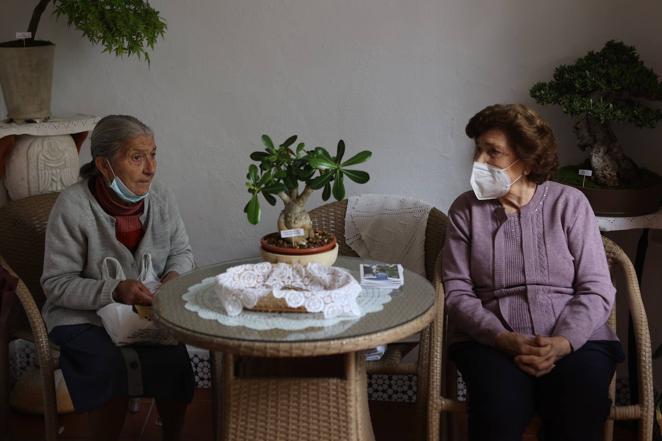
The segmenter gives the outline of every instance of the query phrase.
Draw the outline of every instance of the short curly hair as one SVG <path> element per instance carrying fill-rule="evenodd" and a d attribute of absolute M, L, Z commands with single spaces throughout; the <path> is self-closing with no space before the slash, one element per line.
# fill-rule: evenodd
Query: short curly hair
<path fill-rule="evenodd" d="M 551 128 L 535 111 L 522 104 L 496 104 L 484 108 L 470 119 L 465 129 L 466 135 L 474 140 L 484 133 L 492 129 L 501 129 L 506 135 L 511 147 L 519 158 L 530 171 L 527 177 L 530 181 L 539 184 L 554 177 L 557 173 L 558 165 L 557 144 Z"/>

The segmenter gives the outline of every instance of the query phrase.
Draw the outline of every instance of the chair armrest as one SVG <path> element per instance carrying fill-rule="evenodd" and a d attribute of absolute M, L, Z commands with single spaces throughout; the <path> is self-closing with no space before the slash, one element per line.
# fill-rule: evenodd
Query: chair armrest
<path fill-rule="evenodd" d="M 24 283 L 7 263 L 1 255 L 0 257 L 0 263 L 12 276 L 17 278 L 16 294 L 27 316 L 32 333 L 40 367 L 45 368 L 46 371 L 51 371 L 56 368 L 56 364 L 52 355 L 47 330 L 40 311 L 30 292 Z"/>

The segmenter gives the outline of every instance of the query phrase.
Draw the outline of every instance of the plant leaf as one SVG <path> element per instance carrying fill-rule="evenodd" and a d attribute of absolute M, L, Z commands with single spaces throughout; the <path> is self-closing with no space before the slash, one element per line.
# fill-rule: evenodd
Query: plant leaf
<path fill-rule="evenodd" d="M 329 198 L 331 194 L 331 185 L 332 184 L 328 183 L 324 186 L 324 188 L 322 196 L 323 201 L 327 201 Z"/>
<path fill-rule="evenodd" d="M 277 201 L 275 197 L 263 190 L 262 194 L 269 204 L 273 206 L 275 205 Z"/>
<path fill-rule="evenodd" d="M 343 173 L 351 180 L 357 183 L 362 184 L 363 184 L 369 181 L 370 177 L 368 173 L 363 171 L 353 170 L 343 170 Z"/>
<path fill-rule="evenodd" d="M 309 157 L 308 161 L 311 166 L 317 169 L 324 170 L 329 169 L 333 169 L 337 168 L 337 164 L 329 157 L 325 157 L 325 155 L 319 153 L 314 154 Z"/>
<path fill-rule="evenodd" d="M 272 180 L 272 175 L 270 170 L 268 170 L 264 172 L 264 173 L 260 178 L 256 185 L 259 187 L 263 187 Z"/>
<path fill-rule="evenodd" d="M 369 159 L 372 155 L 372 151 L 364 150 L 351 157 L 351 158 L 344 162 L 342 164 L 343 167 L 359 164 L 364 162 Z"/>
<path fill-rule="evenodd" d="M 258 167 L 254 164 L 250 164 L 248 172 L 247 177 L 252 183 L 256 184 L 258 181 Z"/>
<path fill-rule="evenodd" d="M 335 178 L 333 184 L 332 192 L 335 199 L 340 200 L 344 199 L 345 195 L 345 191 L 343 179 L 343 174 L 341 170 L 336 170 L 335 174 Z"/>
<path fill-rule="evenodd" d="M 285 141 L 281 144 L 281 147 L 287 148 L 295 142 L 298 136 L 296 135 L 292 135 Z"/>
<path fill-rule="evenodd" d="M 271 139 L 268 135 L 264 134 L 263 134 L 261 138 L 263 143 L 266 147 L 269 152 L 273 153 L 275 152 L 275 148 Z"/>
<path fill-rule="evenodd" d="M 257 151 L 250 154 L 250 158 L 255 161 L 262 161 L 262 159 L 263 159 L 269 156 L 270 155 L 266 152 Z"/>
<path fill-rule="evenodd" d="M 259 201 L 256 193 L 254 193 L 247 205 L 247 210 L 246 212 L 248 220 L 251 224 L 255 225 L 259 223 L 261 216 L 261 211 Z"/>
<path fill-rule="evenodd" d="M 284 182 L 287 187 L 287 189 L 293 189 L 298 187 L 298 182 L 297 178 L 288 174 L 284 179 Z"/>
<path fill-rule="evenodd" d="M 287 191 L 287 187 L 282 183 L 276 183 L 271 185 L 264 188 L 263 191 L 272 194 L 276 194 L 285 191 Z"/>
<path fill-rule="evenodd" d="M 335 160 L 336 163 L 340 163 L 345 152 L 345 144 L 343 140 L 341 138 L 338 143 L 337 148 L 337 152 Z"/>
<path fill-rule="evenodd" d="M 330 182 L 334 175 L 334 173 L 332 172 L 326 172 L 315 178 L 310 181 L 309 182 L 310 187 L 316 190 L 321 188 L 326 185 Z"/>
<path fill-rule="evenodd" d="M 296 148 L 296 154 L 297 158 L 302 158 L 305 154 L 304 147 L 305 149 L 305 144 L 302 142 L 298 144 Z"/>

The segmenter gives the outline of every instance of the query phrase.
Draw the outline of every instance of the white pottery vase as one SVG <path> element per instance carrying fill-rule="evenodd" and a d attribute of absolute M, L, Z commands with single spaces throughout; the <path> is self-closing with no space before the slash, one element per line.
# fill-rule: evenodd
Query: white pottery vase
<path fill-rule="evenodd" d="M 73 139 L 70 135 L 44 136 L 19 135 L 6 163 L 5 176 L 5 186 L 11 200 L 18 200 L 29 196 L 59 191 L 76 182 L 78 178 L 79 161 L 78 152 Z"/>

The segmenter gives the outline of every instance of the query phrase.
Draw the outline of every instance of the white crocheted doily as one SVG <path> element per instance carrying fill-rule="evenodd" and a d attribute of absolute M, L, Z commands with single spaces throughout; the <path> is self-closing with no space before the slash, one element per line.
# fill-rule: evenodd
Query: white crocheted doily
<path fill-rule="evenodd" d="M 210 277 L 191 287 L 181 296 L 185 301 L 185 309 L 194 312 L 201 318 L 216 321 L 225 326 L 242 326 L 256 330 L 269 330 L 274 329 L 289 330 L 302 330 L 308 328 L 325 328 L 318 331 L 320 339 L 329 333 L 334 334 L 351 325 L 359 317 L 349 316 L 338 316 L 326 319 L 322 313 L 269 313 L 255 312 L 247 310 L 237 316 L 230 316 L 226 311 L 221 300 L 215 291 L 216 277 Z M 361 316 L 382 310 L 384 305 L 390 301 L 392 288 L 363 288 L 355 300 Z M 291 339 L 297 339 L 297 334 L 291 334 Z M 307 331 L 306 338 L 311 338 L 311 334 Z"/>
<path fill-rule="evenodd" d="M 326 319 L 341 316 L 350 316 L 357 317 L 361 315 L 356 300 L 361 288 L 359 284 L 346 269 L 329 267 L 314 262 L 306 265 L 262 262 L 255 264 L 246 264 L 228 268 L 225 272 L 216 276 L 216 291 L 228 315 L 238 316 L 245 309 L 252 309 L 262 297 L 271 294 L 278 299 L 284 299 L 288 306 L 292 308 L 303 307 L 307 312 L 316 313 L 321 312 Z"/>

